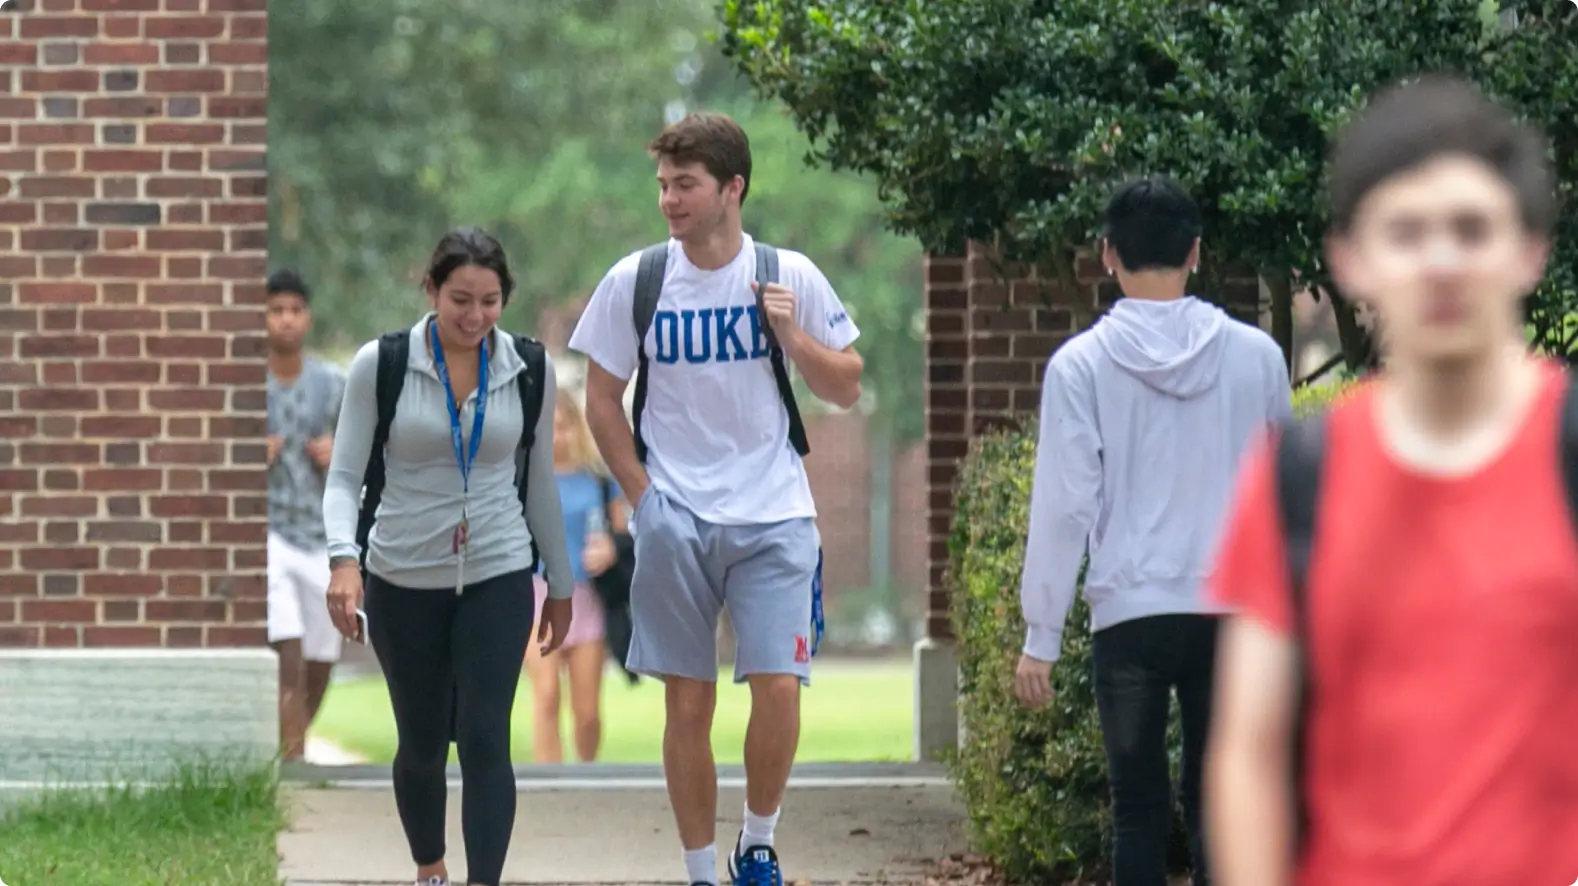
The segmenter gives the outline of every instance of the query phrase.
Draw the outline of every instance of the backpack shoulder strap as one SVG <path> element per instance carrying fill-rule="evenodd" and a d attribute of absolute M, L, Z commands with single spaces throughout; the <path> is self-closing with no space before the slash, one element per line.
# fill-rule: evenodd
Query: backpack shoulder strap
<path fill-rule="evenodd" d="M 518 476 L 517 493 L 522 509 L 523 519 L 526 515 L 529 484 L 529 462 L 536 439 L 536 427 L 542 412 L 546 374 L 546 349 L 540 342 L 527 336 L 511 334 L 514 347 L 525 366 L 516 378 L 522 413 L 522 431 L 518 448 L 520 461 Z M 530 569 L 535 572 L 540 562 L 540 553 L 534 533 L 531 540 L 532 561 Z"/>
<path fill-rule="evenodd" d="M 379 341 L 379 357 L 377 382 L 378 424 L 375 434 L 375 442 L 386 442 L 403 386 L 409 361 L 410 335 L 408 330 L 398 330 L 381 334 Z"/>
<path fill-rule="evenodd" d="M 385 450 L 408 368 L 410 345 L 410 330 L 395 330 L 379 335 L 375 391 L 377 418 L 363 482 L 363 493 L 356 538 L 364 569 L 370 533 L 385 483 Z"/>
<path fill-rule="evenodd" d="M 632 407 L 633 436 L 638 459 L 644 464 L 647 456 L 647 448 L 641 432 L 642 418 L 647 392 L 648 357 L 645 351 L 645 338 L 652 324 L 662 291 L 669 246 L 668 240 L 647 247 L 641 251 L 632 299 L 632 317 L 637 338 L 638 364 Z"/>
<path fill-rule="evenodd" d="M 796 452 L 803 458 L 810 453 L 809 442 L 797 404 L 783 351 L 766 319 L 763 296 L 767 284 L 779 282 L 779 255 L 776 247 L 760 242 L 755 242 L 756 277 L 759 287 L 756 298 L 759 321 L 769 347 L 769 358 L 777 387 L 789 419 L 789 439 Z"/>
<path fill-rule="evenodd" d="M 662 290 L 668 252 L 668 241 L 647 246 L 642 252 L 638 266 L 632 303 L 633 318 L 639 345 L 644 346 L 644 340 L 653 320 Z"/>
<path fill-rule="evenodd" d="M 1308 829 L 1307 793 L 1305 789 L 1308 722 L 1313 693 L 1308 578 L 1316 526 L 1326 447 L 1326 421 L 1323 415 L 1288 423 L 1278 436 L 1275 461 L 1276 487 L 1286 555 L 1295 635 L 1296 661 L 1296 682 L 1293 763 L 1293 793 L 1296 803 L 1296 845 L 1302 846 Z"/>
<path fill-rule="evenodd" d="M 1560 447 L 1561 471 L 1570 512 L 1574 520 L 1578 522 L 1578 380 L 1569 369 L 1565 374 L 1565 386 L 1560 423 Z"/>
<path fill-rule="evenodd" d="M 516 377 L 522 406 L 523 426 L 520 448 L 529 451 L 535 443 L 536 424 L 540 418 L 544 397 L 544 387 L 546 371 L 546 349 L 539 341 L 526 336 L 511 334 L 516 352 L 525 365 L 525 369 Z"/>

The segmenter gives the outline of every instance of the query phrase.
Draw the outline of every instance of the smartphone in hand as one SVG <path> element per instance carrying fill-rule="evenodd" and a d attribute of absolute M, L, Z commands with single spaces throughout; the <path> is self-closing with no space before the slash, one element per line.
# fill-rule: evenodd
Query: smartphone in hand
<path fill-rule="evenodd" d="M 356 634 L 353 639 L 357 642 L 364 644 L 368 643 L 368 630 L 367 626 L 368 622 L 366 612 L 359 608 L 356 610 L 357 628 Z"/>

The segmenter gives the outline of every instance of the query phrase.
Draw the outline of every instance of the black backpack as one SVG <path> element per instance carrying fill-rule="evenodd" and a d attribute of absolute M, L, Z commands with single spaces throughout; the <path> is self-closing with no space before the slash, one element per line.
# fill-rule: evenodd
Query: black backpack
<path fill-rule="evenodd" d="M 376 395 L 378 419 L 363 482 L 363 493 L 356 536 L 365 584 L 368 541 L 385 484 L 385 449 L 407 373 L 410 347 L 410 330 L 386 332 L 378 340 Z M 523 420 L 519 451 L 522 457 L 517 478 L 518 496 L 525 515 L 528 489 L 529 459 L 543 402 L 546 357 L 543 344 L 528 337 L 511 334 L 515 349 L 526 367 L 517 377 Z M 531 571 L 536 571 L 539 561 L 539 551 L 533 535 Z"/>
<path fill-rule="evenodd" d="M 1308 748 L 1308 724 L 1314 693 L 1309 637 L 1310 625 L 1307 581 L 1314 541 L 1326 440 L 1325 415 L 1316 415 L 1287 424 L 1278 438 L 1275 456 L 1276 486 L 1288 567 L 1296 651 L 1296 697 L 1293 758 L 1293 793 L 1296 811 L 1296 845 L 1301 851 L 1305 844 L 1309 825 L 1306 773 Z M 1560 469 L 1570 510 L 1578 519 L 1578 383 L 1567 377 L 1560 421 Z"/>
<path fill-rule="evenodd" d="M 667 241 L 647 247 L 642 251 L 635 284 L 633 302 L 633 317 L 638 343 L 638 365 L 632 409 L 633 436 L 638 457 L 645 464 L 647 447 L 641 433 L 641 418 L 647 394 L 648 359 L 644 344 L 655 314 L 661 293 L 669 246 Z M 780 396 L 789 416 L 789 440 L 802 458 L 809 454 L 810 448 L 787 369 L 784 353 L 767 321 L 759 291 L 756 298 L 759 321 L 767 339 L 770 362 Z M 755 245 L 756 259 L 756 278 L 761 287 L 778 282 L 778 249 L 758 241 Z"/>
<path fill-rule="evenodd" d="M 630 593 L 635 567 L 635 551 L 634 538 L 627 532 L 614 531 L 610 518 L 608 531 L 614 543 L 616 560 L 605 572 L 590 579 L 603 607 L 605 626 L 605 643 L 610 657 L 620 665 L 629 683 L 636 684 L 639 676 L 630 670 L 627 663 L 629 649 L 633 636 L 633 619 L 630 606 Z M 605 514 L 612 514 L 615 496 L 612 482 L 606 478 L 599 478 Z"/>

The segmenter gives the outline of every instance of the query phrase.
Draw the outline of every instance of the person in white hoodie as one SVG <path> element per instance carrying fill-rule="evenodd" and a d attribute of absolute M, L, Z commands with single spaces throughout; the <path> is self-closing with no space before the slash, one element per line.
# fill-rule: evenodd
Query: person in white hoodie
<path fill-rule="evenodd" d="M 1084 592 L 1090 605 L 1095 688 L 1109 771 L 1114 827 L 1114 886 L 1164 886 L 1172 804 L 1166 741 L 1170 696 L 1177 690 L 1184 736 L 1181 794 L 1194 860 L 1193 886 L 1210 883 L 1200 826 L 1200 767 L 1209 724 L 1218 615 L 1203 590 L 1241 459 L 1259 435 L 1291 417 L 1291 387 L 1284 354 L 1268 334 L 1185 292 L 1200 259 L 1201 211 L 1182 187 L 1166 177 L 1154 176 L 1120 187 L 1106 208 L 1102 261 L 1125 295 L 1093 326 L 1057 349 L 1045 370 L 1028 532 L 1020 595 L 1028 632 L 1015 677 L 1016 694 L 1025 705 L 1040 707 L 1052 701 L 1051 675 L 1088 547 Z"/>

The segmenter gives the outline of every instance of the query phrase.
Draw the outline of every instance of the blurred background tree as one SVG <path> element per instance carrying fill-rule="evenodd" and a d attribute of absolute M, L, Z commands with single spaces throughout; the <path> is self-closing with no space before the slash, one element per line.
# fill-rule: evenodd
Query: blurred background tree
<path fill-rule="evenodd" d="M 316 287 L 317 344 L 344 353 L 385 329 L 408 322 L 423 308 L 416 282 L 429 251 L 448 226 L 476 223 L 499 235 L 511 257 L 521 296 L 505 323 L 532 331 L 545 310 L 584 298 L 617 258 L 665 235 L 646 143 L 667 120 L 691 108 L 734 114 L 752 138 L 755 171 L 745 226 L 763 239 L 805 252 L 821 264 L 862 327 L 872 394 L 868 408 L 902 440 L 919 438 L 923 413 L 919 245 L 888 230 L 875 185 L 854 174 L 807 168 L 809 145 L 779 105 L 754 98 L 714 46 L 715 8 L 709 0 L 584 0 L 519 4 L 482 0 L 404 0 L 383 4 L 306 0 L 271 22 L 270 110 L 271 264 L 297 266 Z"/>

